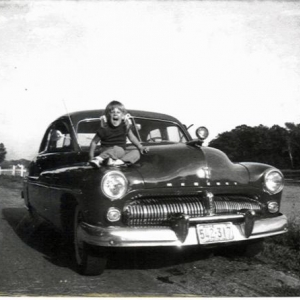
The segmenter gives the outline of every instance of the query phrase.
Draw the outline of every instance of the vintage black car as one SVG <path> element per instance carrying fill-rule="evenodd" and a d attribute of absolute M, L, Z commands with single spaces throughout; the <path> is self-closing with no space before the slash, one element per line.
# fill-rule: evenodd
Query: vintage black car
<path fill-rule="evenodd" d="M 279 212 L 284 181 L 281 171 L 269 165 L 255 163 L 233 163 L 219 150 L 201 145 L 208 134 L 206 127 L 199 127 L 196 131 L 197 139 L 192 139 L 185 125 L 172 116 L 150 112 L 130 110 L 130 119 L 134 133 L 143 145 L 149 146 L 150 151 L 142 156 L 135 164 L 120 166 L 102 165 L 98 170 L 90 166 L 88 152 L 91 141 L 100 124 L 100 116 L 104 115 L 104 110 L 94 110 L 77 112 L 65 115 L 54 121 L 48 128 L 42 140 L 38 155 L 30 164 L 28 176 L 24 180 L 23 198 L 31 215 L 37 215 L 50 222 L 70 239 L 74 245 L 74 256 L 80 273 L 88 275 L 101 274 L 105 268 L 107 259 L 107 251 L 112 247 L 182 246 L 197 245 L 203 247 L 238 246 L 239 250 L 251 255 L 257 254 L 264 238 L 287 232 L 287 218 Z M 129 149 L 134 145 L 127 144 Z"/>

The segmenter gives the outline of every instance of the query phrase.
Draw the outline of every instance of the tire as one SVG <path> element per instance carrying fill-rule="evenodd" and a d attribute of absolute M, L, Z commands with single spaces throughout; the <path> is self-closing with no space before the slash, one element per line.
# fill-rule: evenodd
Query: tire
<path fill-rule="evenodd" d="M 28 214 L 31 221 L 33 225 L 34 226 L 38 227 L 41 222 L 41 220 L 38 214 L 34 208 L 29 204 L 28 207 Z"/>
<path fill-rule="evenodd" d="M 82 215 L 78 206 L 77 206 L 74 213 L 74 235 L 73 239 L 74 245 L 74 252 L 75 260 L 78 272 L 83 275 L 91 276 L 95 276 L 100 275 L 104 272 L 106 266 L 107 260 L 107 252 L 101 247 L 97 247 L 91 246 L 86 243 L 80 239 L 79 234 L 78 236 L 80 222 L 83 220 Z"/>

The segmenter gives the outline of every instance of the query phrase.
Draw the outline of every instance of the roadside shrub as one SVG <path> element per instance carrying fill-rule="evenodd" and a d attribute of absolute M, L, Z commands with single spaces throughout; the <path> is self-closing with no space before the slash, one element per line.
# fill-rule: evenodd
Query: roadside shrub
<path fill-rule="evenodd" d="M 22 187 L 23 178 L 19 176 L 3 175 L 1 175 L 0 178 L 0 186 L 5 187 L 16 189 L 21 189 Z"/>
<path fill-rule="evenodd" d="M 285 234 L 278 236 L 273 239 L 275 244 L 284 245 L 289 248 L 293 250 L 299 251 L 300 249 L 300 220 L 294 204 L 292 206 L 292 212 L 290 216 L 288 218 L 288 232 Z"/>

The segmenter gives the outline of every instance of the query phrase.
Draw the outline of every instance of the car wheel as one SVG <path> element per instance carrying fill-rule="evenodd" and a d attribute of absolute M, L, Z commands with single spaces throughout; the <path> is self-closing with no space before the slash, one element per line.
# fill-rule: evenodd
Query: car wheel
<path fill-rule="evenodd" d="M 34 225 L 36 225 L 40 223 L 40 221 L 41 221 L 39 216 L 35 209 L 29 204 L 28 207 L 28 213 L 31 220 Z"/>
<path fill-rule="evenodd" d="M 88 244 L 81 240 L 80 236 L 78 235 L 79 231 L 79 225 L 83 218 L 81 212 L 77 206 L 75 210 L 74 221 L 74 250 L 76 264 L 78 269 L 79 273 L 85 275 L 94 276 L 102 274 L 105 269 L 107 261 L 107 254 L 105 250 L 100 247 L 95 247 Z"/>

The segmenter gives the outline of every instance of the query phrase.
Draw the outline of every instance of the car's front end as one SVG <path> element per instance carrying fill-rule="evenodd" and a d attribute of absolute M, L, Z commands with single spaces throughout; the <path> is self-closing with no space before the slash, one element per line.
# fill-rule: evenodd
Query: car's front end
<path fill-rule="evenodd" d="M 248 241 L 281 234 L 287 231 L 287 221 L 285 216 L 280 213 L 280 204 L 283 185 L 283 177 L 280 171 L 268 165 L 245 163 L 233 164 L 224 153 L 215 149 L 186 144 L 152 146 L 149 154 L 144 156 L 136 166 L 113 168 L 102 167 L 105 175 L 99 179 L 98 186 L 99 197 L 103 199 L 95 206 L 84 209 L 87 217 L 85 221 L 81 223 L 79 235 L 82 240 L 89 244 L 108 247 L 152 246 L 181 246 L 190 245 L 217 246 L 221 244 Z M 88 206 L 90 201 L 85 201 Z"/>

